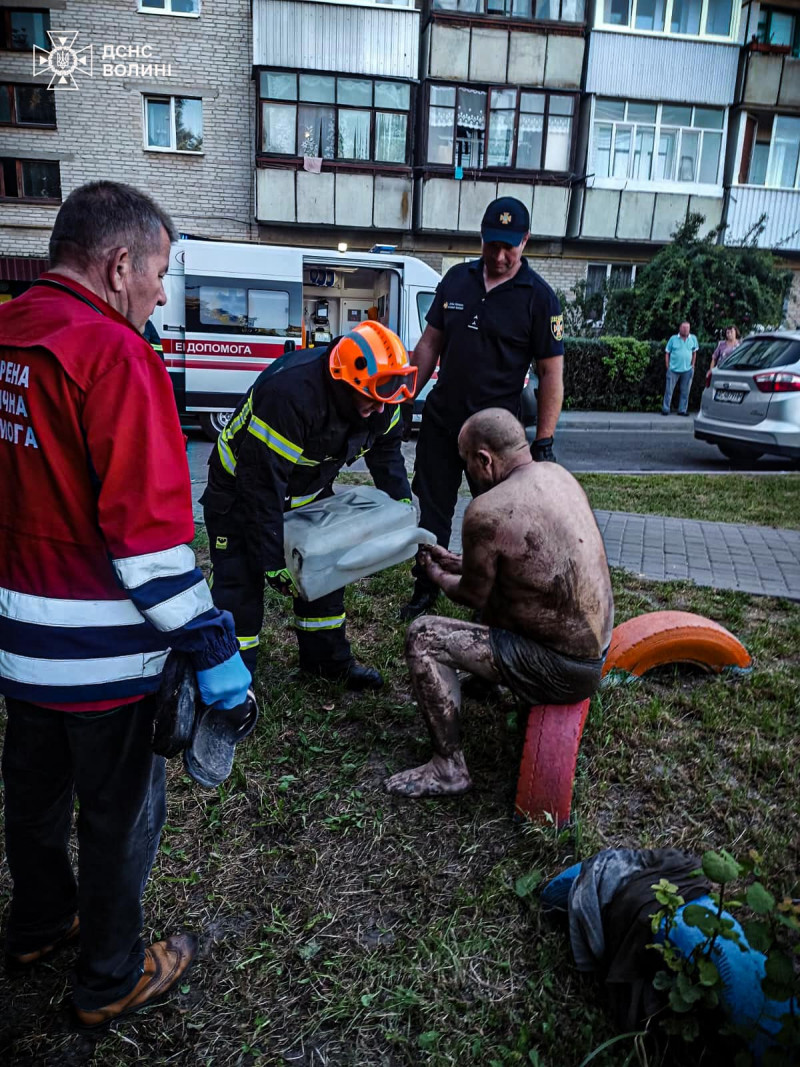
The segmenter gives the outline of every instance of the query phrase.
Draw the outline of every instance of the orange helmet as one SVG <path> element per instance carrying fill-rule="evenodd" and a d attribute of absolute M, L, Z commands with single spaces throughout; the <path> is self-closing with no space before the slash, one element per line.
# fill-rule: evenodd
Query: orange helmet
<path fill-rule="evenodd" d="M 334 379 L 347 382 L 354 388 L 380 402 L 397 403 L 413 397 L 416 385 L 417 368 L 410 365 L 406 350 L 399 338 L 393 331 L 376 321 L 363 321 L 340 339 L 332 349 L 329 356 L 330 373 Z"/>

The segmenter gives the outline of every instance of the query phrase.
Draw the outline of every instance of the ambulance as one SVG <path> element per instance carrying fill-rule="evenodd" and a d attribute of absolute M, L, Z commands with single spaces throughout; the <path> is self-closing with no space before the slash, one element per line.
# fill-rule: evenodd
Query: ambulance
<path fill-rule="evenodd" d="M 387 250 L 368 253 L 183 239 L 174 245 L 164 283 L 168 304 L 155 309 L 152 320 L 162 340 L 165 365 L 171 377 L 181 418 L 198 420 L 207 436 L 214 440 L 261 370 L 288 351 L 325 344 L 367 318 L 377 319 L 395 331 L 411 351 L 420 337 L 440 276 L 422 261 Z"/>

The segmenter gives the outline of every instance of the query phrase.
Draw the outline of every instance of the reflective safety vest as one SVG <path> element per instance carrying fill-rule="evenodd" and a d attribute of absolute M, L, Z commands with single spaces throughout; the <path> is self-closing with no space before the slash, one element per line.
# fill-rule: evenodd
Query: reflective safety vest
<path fill-rule="evenodd" d="M 230 617 L 216 610 L 188 542 L 194 537 L 190 479 L 169 376 L 152 349 L 122 316 L 92 292 L 54 272 L 46 274 L 22 296 L 0 307 L 0 693 L 20 699 L 77 710 L 113 705 L 155 690 L 169 646 L 192 652 L 198 670 L 226 660 L 237 647 Z"/>
<path fill-rule="evenodd" d="M 411 494 L 402 453 L 402 422 L 399 405 L 386 404 L 383 411 L 360 419 L 353 407 L 353 386 L 332 380 L 328 367 L 329 348 L 316 348 L 283 355 L 261 373 L 232 416 L 209 459 L 209 482 L 201 501 L 210 516 L 225 515 L 234 508 L 241 518 L 250 560 L 266 572 L 284 567 L 283 512 L 307 504 L 331 486 L 341 468 L 363 456 L 377 486 L 395 499 L 410 499 Z"/>

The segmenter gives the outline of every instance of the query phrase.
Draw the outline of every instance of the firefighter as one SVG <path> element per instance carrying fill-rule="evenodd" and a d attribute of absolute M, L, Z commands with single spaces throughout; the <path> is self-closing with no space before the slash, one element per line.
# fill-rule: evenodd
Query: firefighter
<path fill-rule="evenodd" d="M 294 596 L 294 615 L 301 671 L 342 682 L 352 689 L 380 688 L 384 682 L 379 672 L 354 660 L 346 635 L 343 588 L 311 602 L 297 598 L 284 558 L 283 513 L 331 495 L 333 482 L 342 467 L 363 455 L 377 487 L 395 499 L 410 502 L 411 494 L 401 450 L 402 428 L 399 403 L 414 396 L 416 373 L 398 336 L 378 322 L 366 321 L 325 347 L 286 354 L 261 373 L 234 413 L 211 454 L 208 485 L 202 498 L 213 569 L 212 594 L 216 605 L 232 612 L 242 655 L 249 669 L 254 672 L 263 614 L 264 580 L 285 596 Z"/>

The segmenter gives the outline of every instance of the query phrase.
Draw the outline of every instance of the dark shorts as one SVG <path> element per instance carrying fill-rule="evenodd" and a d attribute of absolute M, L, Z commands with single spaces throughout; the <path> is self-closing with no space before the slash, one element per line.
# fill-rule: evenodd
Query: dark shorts
<path fill-rule="evenodd" d="M 524 703 L 532 705 L 553 704 L 574 704 L 591 696 L 599 687 L 605 656 L 595 659 L 577 659 L 555 651 L 528 638 L 497 628 L 490 628 L 490 643 L 494 661 L 503 683 Z"/>

